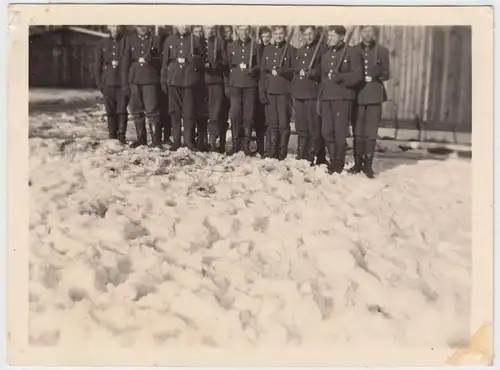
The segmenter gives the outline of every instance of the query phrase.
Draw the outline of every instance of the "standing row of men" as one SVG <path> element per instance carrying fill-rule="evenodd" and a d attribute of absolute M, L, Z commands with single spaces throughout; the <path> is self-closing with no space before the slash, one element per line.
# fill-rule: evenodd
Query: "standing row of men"
<path fill-rule="evenodd" d="M 235 41 L 232 26 L 175 26 L 175 32 L 162 42 L 149 26 L 137 26 L 134 34 L 123 36 L 118 26 L 108 26 L 111 36 L 98 44 L 96 50 L 96 81 L 104 95 L 110 137 L 126 144 L 127 106 L 131 112 L 137 132 L 137 139 L 130 146 L 148 145 L 147 132 L 149 126 L 153 147 L 168 144 L 174 152 L 183 145 L 192 150 L 225 152 L 228 123 L 230 117 L 232 143 L 228 156 L 242 151 L 247 155 L 253 155 L 250 145 L 254 130 L 257 144 L 257 151 L 261 156 L 283 160 L 287 156 L 291 130 L 290 125 L 293 108 L 298 136 L 298 158 L 317 164 L 327 163 L 325 157 L 326 150 L 330 158 L 329 173 L 341 173 L 345 165 L 345 144 L 349 131 L 349 122 L 353 122 L 355 165 L 348 171 L 352 173 L 364 172 L 370 179 L 374 177 L 372 166 L 378 127 L 381 117 L 381 104 L 387 99 L 383 82 L 389 78 L 389 54 L 387 49 L 375 42 L 374 26 L 361 26 L 362 43 L 354 47 L 349 47 L 344 26 L 332 26 L 321 32 L 314 26 L 303 26 L 299 28 L 305 44 L 297 49 L 290 44 L 291 31 L 285 26 L 278 26 L 257 28 L 258 41 L 252 38 L 252 26 L 237 26 Z"/>

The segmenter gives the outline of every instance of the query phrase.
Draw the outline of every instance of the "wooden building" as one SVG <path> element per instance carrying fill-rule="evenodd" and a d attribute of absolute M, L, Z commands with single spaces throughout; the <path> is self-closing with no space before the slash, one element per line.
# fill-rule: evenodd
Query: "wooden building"
<path fill-rule="evenodd" d="M 389 100 L 383 106 L 383 118 L 389 126 L 411 127 L 429 130 L 441 129 L 470 132 L 472 115 L 471 110 L 472 75 L 471 28 L 467 26 L 384 26 L 379 28 L 379 41 L 389 49 L 392 77 L 386 84 Z M 30 28 L 30 51 L 29 55 L 30 87 L 48 87 L 91 88 L 95 87 L 93 68 L 93 48 L 95 43 L 105 36 L 105 26 L 41 26 Z M 295 46 L 300 46 L 302 42 L 296 26 L 291 43 Z M 156 31 L 165 36 L 171 32 L 173 26 L 159 26 Z M 353 36 L 353 44 L 359 42 L 359 31 Z"/>

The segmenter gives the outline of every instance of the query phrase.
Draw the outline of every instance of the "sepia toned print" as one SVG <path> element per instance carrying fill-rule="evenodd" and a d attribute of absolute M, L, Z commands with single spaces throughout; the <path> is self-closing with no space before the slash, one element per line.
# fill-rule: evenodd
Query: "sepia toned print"
<path fill-rule="evenodd" d="M 291 358 L 267 362 L 260 355 L 291 349 L 299 364 L 304 364 L 309 350 L 318 365 L 320 352 L 368 347 L 409 352 L 398 364 L 426 364 L 426 359 L 408 361 L 412 352 L 446 350 L 441 362 L 460 363 L 456 356 L 468 347 L 480 352 L 481 362 L 490 362 L 487 351 L 470 338 L 479 328 L 485 337 L 488 321 L 474 319 L 477 295 L 473 279 L 476 260 L 474 204 L 476 184 L 473 175 L 472 147 L 476 158 L 474 103 L 474 24 L 397 24 L 340 18 L 328 26 L 325 17 L 304 17 L 302 24 L 281 25 L 280 18 L 231 22 L 203 21 L 187 12 L 175 25 L 131 25 L 126 17 L 105 24 L 29 24 L 28 40 L 29 125 L 26 136 L 29 149 L 28 190 L 29 260 L 26 345 L 38 354 L 82 345 L 91 352 L 106 344 L 118 351 L 132 349 L 144 360 L 145 353 L 175 349 L 180 360 L 182 350 L 197 348 L 213 365 L 232 363 L 210 353 L 223 353 L 258 358 L 259 363 L 290 364 Z M 106 359 L 82 355 L 55 363 L 132 364 L 116 357 Z M 358 358 L 345 356 L 345 363 L 367 365 Z"/>

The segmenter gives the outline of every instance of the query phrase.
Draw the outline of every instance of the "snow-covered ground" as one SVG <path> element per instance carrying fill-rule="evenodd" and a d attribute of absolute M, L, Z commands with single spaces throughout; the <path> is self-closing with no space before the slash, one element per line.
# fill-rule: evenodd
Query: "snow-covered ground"
<path fill-rule="evenodd" d="M 314 168 L 290 158 L 283 162 L 238 156 L 229 158 L 216 154 L 171 153 L 148 149 L 125 149 L 105 139 L 105 123 L 101 121 L 102 106 L 67 113 L 35 114 L 30 117 L 30 338 L 32 345 L 87 344 L 95 340 L 108 340 L 110 345 L 145 346 L 205 345 L 222 347 L 286 345 L 292 346 L 359 345 L 371 344 L 425 348 L 462 345 L 469 336 L 471 247 L 471 163 L 464 159 L 427 160 L 409 152 L 393 154 L 389 152 L 376 162 L 377 180 L 368 180 L 364 176 L 326 175 L 324 167 Z"/>

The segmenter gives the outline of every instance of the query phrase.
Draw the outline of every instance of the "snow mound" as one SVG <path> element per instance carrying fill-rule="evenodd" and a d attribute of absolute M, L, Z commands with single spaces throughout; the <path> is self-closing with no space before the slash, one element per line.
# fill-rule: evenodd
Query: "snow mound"
<path fill-rule="evenodd" d="M 444 161 L 422 161 L 385 170 L 375 181 L 361 176 L 327 175 L 324 167 L 311 167 L 303 161 L 282 161 L 181 151 L 173 153 L 146 148 L 128 149 L 111 140 L 34 138 L 30 140 L 30 342 L 37 345 L 91 344 L 93 340 L 104 340 L 119 345 L 202 345 L 220 347 L 285 345 L 296 346 L 366 345 L 374 342 L 395 346 L 461 346 L 468 336 L 471 255 L 471 163 L 455 159 Z"/>

